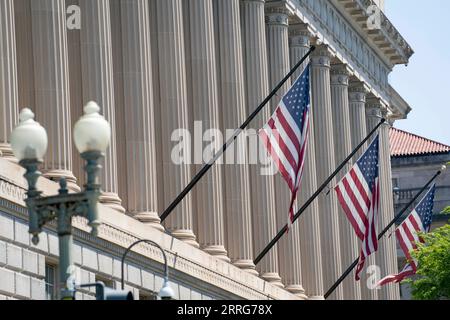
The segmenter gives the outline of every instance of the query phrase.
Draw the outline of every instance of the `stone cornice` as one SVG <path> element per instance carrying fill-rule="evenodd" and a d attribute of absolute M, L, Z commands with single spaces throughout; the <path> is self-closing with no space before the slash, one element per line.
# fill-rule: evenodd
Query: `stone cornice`
<path fill-rule="evenodd" d="M 392 86 L 389 86 L 390 96 L 391 97 L 390 101 L 391 109 L 393 113 L 390 118 L 395 121 L 395 120 L 406 119 L 408 114 L 410 113 L 412 109 L 409 105 Z"/>
<path fill-rule="evenodd" d="M 313 33 L 311 41 L 315 45 L 324 44 L 328 45 L 335 56 L 333 62 L 339 61 L 348 65 L 352 70 L 354 79 L 366 83 L 369 88 L 372 95 L 380 99 L 388 106 L 391 100 L 388 76 L 393 67 L 392 63 L 383 52 L 366 37 L 368 37 L 348 14 L 342 8 L 342 4 L 335 0 L 324 1 L 312 0 L 285 0 L 289 8 L 293 10 L 294 14 L 290 19 L 291 25 L 299 22 L 308 26 L 308 30 Z M 396 114 L 395 110 L 391 110 L 391 113 Z"/>
<path fill-rule="evenodd" d="M 340 9 L 345 11 L 359 26 L 368 37 L 374 43 L 393 65 L 400 64 L 407 64 L 410 58 L 414 53 L 411 47 L 381 10 L 379 12 L 381 20 L 380 29 L 370 29 L 367 24 L 368 18 L 369 20 L 368 8 L 376 3 L 371 0 L 332 0 L 339 5 Z"/>
<path fill-rule="evenodd" d="M 189 245 L 170 236 L 154 228 L 147 226 L 140 222 L 103 205 L 99 204 L 99 214 L 103 224 L 99 230 L 99 238 L 94 238 L 89 235 L 90 228 L 84 218 L 74 218 L 73 223 L 77 241 L 81 237 L 85 237 L 90 245 L 95 246 L 98 241 L 105 241 L 112 246 L 117 246 L 124 249 L 137 239 L 150 239 L 160 244 L 168 254 L 169 265 L 177 272 L 187 278 L 193 278 L 197 282 L 204 283 L 213 287 L 217 290 L 223 290 L 244 299 L 255 300 L 271 299 L 294 300 L 299 298 L 286 291 L 270 284 L 261 279 Z M 26 188 L 26 182 L 23 177 L 24 170 L 18 165 L 0 158 L 0 198 L 3 210 L 11 212 L 19 212 L 26 213 L 24 200 Z M 162 258 L 160 252 L 150 245 L 142 244 L 133 251 L 142 257 L 162 263 Z M 47 195 L 57 194 L 58 184 L 45 178 L 40 178 L 37 187 Z"/>

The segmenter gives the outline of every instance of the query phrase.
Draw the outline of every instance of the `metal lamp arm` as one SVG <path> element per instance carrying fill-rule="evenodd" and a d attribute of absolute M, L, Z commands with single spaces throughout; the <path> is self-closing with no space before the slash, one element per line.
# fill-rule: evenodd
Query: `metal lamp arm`
<path fill-rule="evenodd" d="M 169 275 L 169 271 L 166 254 L 164 250 L 160 245 L 155 242 L 151 240 L 146 239 L 142 239 L 135 242 L 128 247 L 125 251 L 122 257 L 121 262 L 121 289 L 124 290 L 124 265 L 126 257 L 131 250 L 132 248 L 141 243 L 147 243 L 153 245 L 159 249 L 162 253 L 164 261 L 164 273 L 165 279 L 168 279 Z"/>

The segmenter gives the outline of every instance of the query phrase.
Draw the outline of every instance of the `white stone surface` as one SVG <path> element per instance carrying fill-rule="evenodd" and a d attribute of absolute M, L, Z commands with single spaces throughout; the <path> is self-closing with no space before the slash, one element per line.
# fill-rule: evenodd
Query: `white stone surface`
<path fill-rule="evenodd" d="M 117 259 L 113 259 L 113 276 L 116 278 L 121 279 L 121 261 Z M 124 265 L 124 276 L 125 282 L 127 279 L 127 271 L 128 265 L 126 262 Z"/>
<path fill-rule="evenodd" d="M 127 270 L 128 276 L 127 281 L 135 285 L 142 286 L 142 282 L 140 269 L 131 265 L 129 265 Z"/>
<path fill-rule="evenodd" d="M 155 275 L 151 273 L 144 270 L 141 270 L 142 283 L 142 287 L 149 290 L 154 291 L 155 291 Z"/>
<path fill-rule="evenodd" d="M 8 267 L 12 269 L 21 271 L 23 267 L 23 263 L 22 258 L 23 260 L 22 253 L 22 248 L 19 247 L 15 245 L 8 243 L 7 246 L 7 263 Z"/>
<path fill-rule="evenodd" d="M 103 273 L 110 275 L 113 274 L 113 259 L 110 257 L 102 254 L 98 254 L 98 270 Z"/>
<path fill-rule="evenodd" d="M 22 298 L 31 298 L 31 280 L 30 276 L 18 273 L 15 273 L 15 295 Z"/>
<path fill-rule="evenodd" d="M 193 290 L 191 291 L 191 295 L 190 299 L 193 300 L 202 300 L 202 296 L 201 293 L 197 292 Z"/>
<path fill-rule="evenodd" d="M 3 83 L 0 87 L 0 147 L 0 156 L 15 160 L 9 143 L 10 134 L 18 119 L 18 109 L 19 105 L 18 92 L 17 63 L 15 29 L 14 0 L 5 0 L 0 2 L 0 83 Z"/>
<path fill-rule="evenodd" d="M 74 263 L 80 265 L 82 264 L 82 250 L 81 246 L 77 244 L 73 244 L 72 251 L 72 255 Z"/>
<path fill-rule="evenodd" d="M 2 214 L 0 214 L 0 238 L 6 239 L 9 240 L 13 240 L 14 238 L 14 223 L 13 219 Z"/>
<path fill-rule="evenodd" d="M 37 253 L 24 249 L 23 252 L 23 271 L 34 275 L 38 275 L 39 273 L 39 257 Z"/>
<path fill-rule="evenodd" d="M 45 256 L 41 254 L 39 254 L 38 257 L 38 274 L 42 277 L 46 276 L 45 275 Z"/>
<path fill-rule="evenodd" d="M 6 265 L 7 261 L 7 244 L 5 242 L 1 241 L 0 242 L 0 267 Z"/>
<path fill-rule="evenodd" d="M 59 240 L 56 234 L 48 234 L 48 241 L 49 251 L 50 255 L 55 256 L 59 256 Z"/>
<path fill-rule="evenodd" d="M 190 300 L 191 298 L 191 290 L 189 288 L 180 285 L 179 288 L 179 292 L 180 290 L 179 296 L 180 300 Z"/>
<path fill-rule="evenodd" d="M 44 232 L 39 234 L 39 242 L 36 246 L 32 243 L 30 243 L 31 248 L 33 248 L 45 254 L 49 253 L 48 252 L 48 237 L 47 233 Z M 31 234 L 30 237 L 31 239 Z"/>
<path fill-rule="evenodd" d="M 5 294 L 7 295 L 16 293 L 15 292 L 15 275 L 13 271 L 5 269 L 6 268 L 0 268 L 0 280 L 1 278 L 0 285 L 0 292 Z"/>
<path fill-rule="evenodd" d="M 82 250 L 83 264 L 84 266 L 93 270 L 98 270 L 98 261 L 97 252 L 92 250 L 85 247 L 83 247 Z"/>
<path fill-rule="evenodd" d="M 30 242 L 30 235 L 28 231 L 28 225 L 17 220 L 15 220 L 14 223 L 14 241 L 22 244 L 26 246 L 29 246 Z"/>
<path fill-rule="evenodd" d="M 31 278 L 31 299 L 36 300 L 46 300 L 45 285 L 45 281 L 43 280 L 38 279 L 34 278 Z"/>

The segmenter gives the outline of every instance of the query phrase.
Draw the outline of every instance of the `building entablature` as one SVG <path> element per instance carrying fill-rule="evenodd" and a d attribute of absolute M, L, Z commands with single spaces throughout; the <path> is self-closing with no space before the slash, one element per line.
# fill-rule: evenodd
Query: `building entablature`
<path fill-rule="evenodd" d="M 333 3 L 337 4 L 338 9 L 347 13 L 375 46 L 381 54 L 385 56 L 385 59 L 389 61 L 392 66 L 399 64 L 408 64 L 410 58 L 414 52 L 411 47 L 389 20 L 381 9 L 376 12 L 378 21 L 373 21 L 380 24 L 374 28 L 368 26 L 368 21 L 375 12 L 371 8 L 376 5 L 373 0 L 332 0 Z"/>
<path fill-rule="evenodd" d="M 286 8 L 290 13 L 290 31 L 291 38 L 295 34 L 303 35 L 308 32 L 313 44 L 327 46 L 332 54 L 332 64 L 346 64 L 353 80 L 360 81 L 368 87 L 371 95 L 381 100 L 389 109 L 388 115 L 392 120 L 405 119 L 411 108 L 391 87 L 388 80 L 388 75 L 396 64 L 407 63 L 413 52 L 410 47 L 388 20 L 381 12 L 381 29 L 376 31 L 385 35 L 384 42 L 376 32 L 367 28 L 367 22 L 368 16 L 362 19 L 363 14 L 372 3 L 371 1 L 343 1 L 301 0 L 269 0 L 266 4 L 266 11 L 277 12 L 286 12 Z M 361 9 L 365 6 L 365 10 Z"/>

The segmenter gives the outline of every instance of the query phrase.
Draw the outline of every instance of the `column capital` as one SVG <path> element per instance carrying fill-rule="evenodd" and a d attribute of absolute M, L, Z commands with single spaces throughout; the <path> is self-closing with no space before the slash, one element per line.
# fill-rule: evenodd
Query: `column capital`
<path fill-rule="evenodd" d="M 366 103 L 366 99 L 367 95 L 370 91 L 370 88 L 365 83 L 361 82 L 350 82 L 349 89 L 349 101 L 352 102 L 357 102 Z"/>
<path fill-rule="evenodd" d="M 349 84 L 349 79 L 352 74 L 353 74 L 351 70 L 348 65 L 344 64 L 333 64 L 331 67 L 331 85 L 337 85 L 348 86 Z"/>
<path fill-rule="evenodd" d="M 289 43 L 291 47 L 305 47 L 309 48 L 311 44 L 311 38 L 313 37 L 313 33 L 307 24 L 299 23 L 301 24 L 297 24 L 291 25 L 289 27 Z"/>
<path fill-rule="evenodd" d="M 289 19 L 290 11 L 284 6 L 280 4 L 275 5 L 277 6 L 270 6 L 265 8 L 265 21 L 267 25 L 275 25 L 288 26 L 289 24 Z"/>
<path fill-rule="evenodd" d="M 329 47 L 330 46 L 324 45 L 319 45 L 313 53 L 311 57 L 311 66 L 331 68 L 331 58 L 334 56 L 333 53 Z"/>
<path fill-rule="evenodd" d="M 380 118 L 384 115 L 382 113 L 383 105 L 383 104 L 381 100 L 377 98 L 370 97 L 366 102 L 366 113 L 367 117 L 374 118 Z"/>

